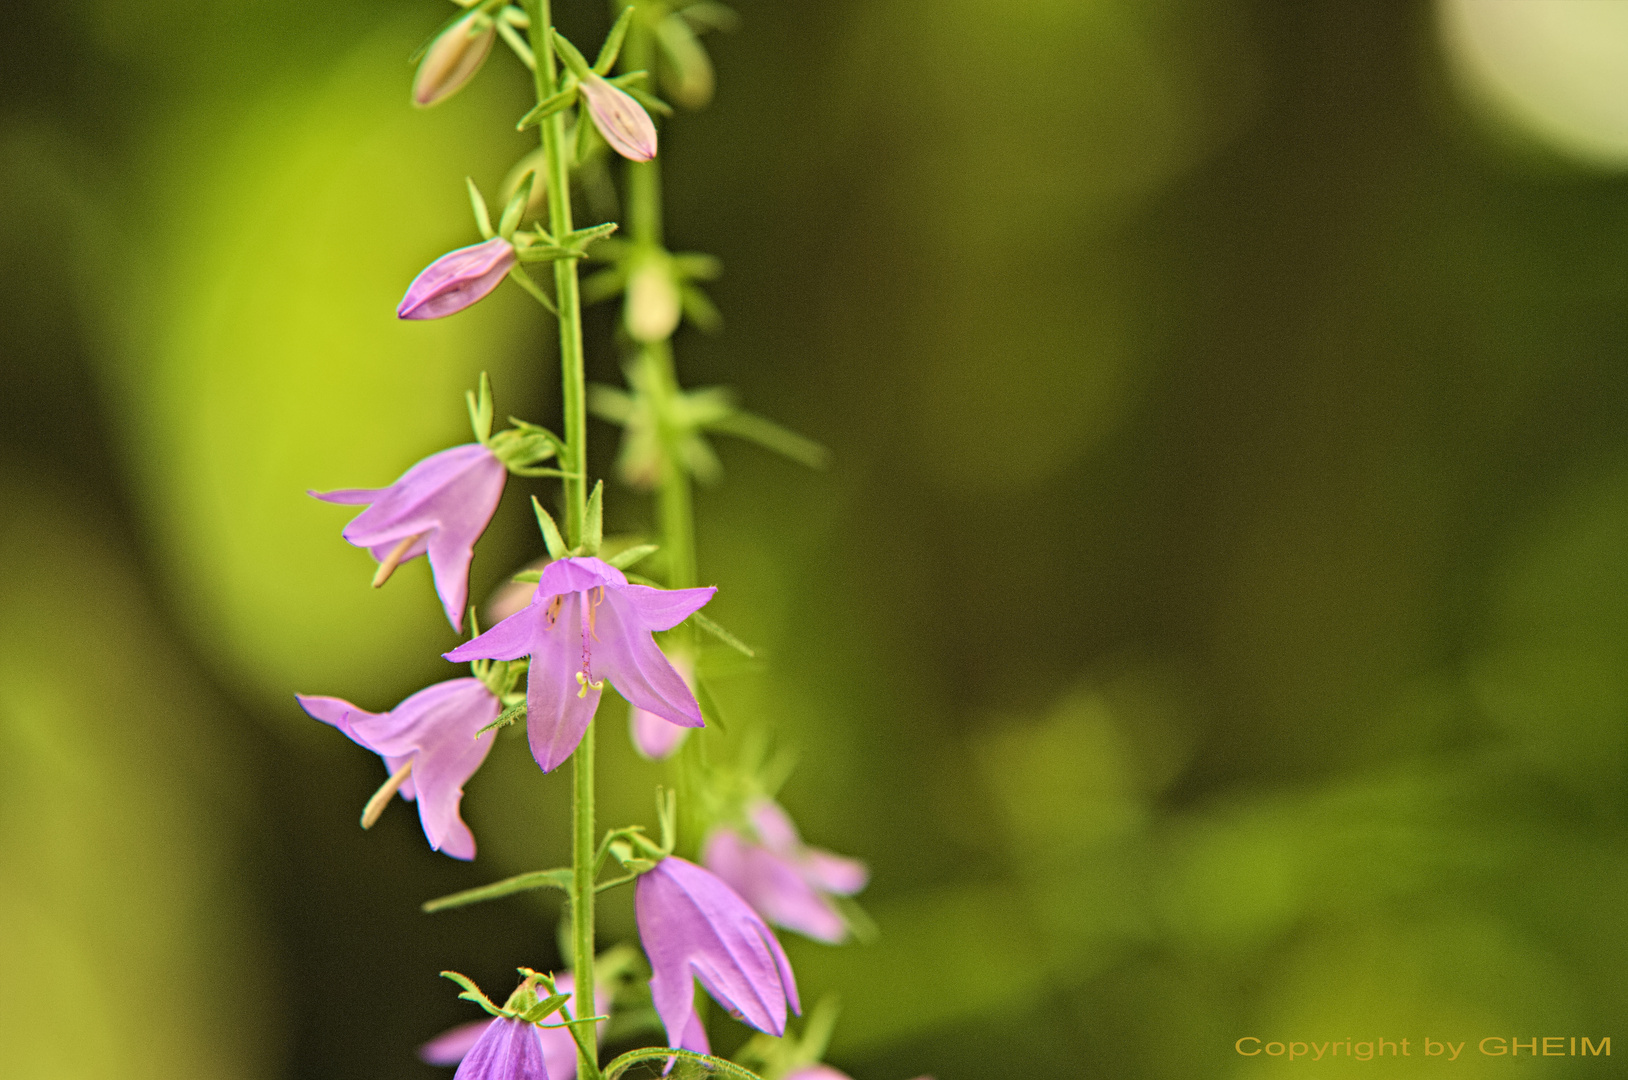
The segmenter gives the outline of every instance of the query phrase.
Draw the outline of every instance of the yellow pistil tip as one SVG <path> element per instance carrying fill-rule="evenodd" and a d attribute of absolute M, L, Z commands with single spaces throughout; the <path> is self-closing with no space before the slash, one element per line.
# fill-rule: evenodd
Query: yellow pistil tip
<path fill-rule="evenodd" d="M 360 822 L 362 829 L 370 829 L 382 815 L 384 809 L 408 777 L 412 769 L 413 759 L 409 759 L 404 765 L 386 780 L 368 801 L 361 816 Z"/>

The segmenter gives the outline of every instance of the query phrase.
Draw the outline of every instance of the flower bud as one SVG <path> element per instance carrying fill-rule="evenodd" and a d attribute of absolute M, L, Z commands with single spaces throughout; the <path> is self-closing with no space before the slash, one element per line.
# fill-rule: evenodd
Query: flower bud
<path fill-rule="evenodd" d="M 490 18 L 477 9 L 450 26 L 431 43 L 419 65 L 413 84 L 413 102 L 420 107 L 429 107 L 457 92 L 475 75 L 490 52 L 496 35 L 495 25 Z"/>
<path fill-rule="evenodd" d="M 678 326 L 681 314 L 681 300 L 678 288 L 665 258 L 642 261 L 630 274 L 627 282 L 624 321 L 629 334 L 639 342 L 658 342 L 668 339 Z"/>
<path fill-rule="evenodd" d="M 516 262 L 515 250 L 509 241 L 499 236 L 482 243 L 455 250 L 434 261 L 414 279 L 397 309 L 398 319 L 440 319 L 470 306 L 493 291 Z"/>
<path fill-rule="evenodd" d="M 586 99 L 593 123 L 609 145 L 620 155 L 634 161 L 650 161 L 657 153 L 657 135 L 655 127 L 646 111 L 633 97 L 596 74 L 591 74 L 580 83 L 581 92 Z"/>

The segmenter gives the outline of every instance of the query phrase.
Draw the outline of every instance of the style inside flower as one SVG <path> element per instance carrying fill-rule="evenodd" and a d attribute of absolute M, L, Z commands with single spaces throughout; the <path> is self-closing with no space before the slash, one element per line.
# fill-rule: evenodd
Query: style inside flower
<path fill-rule="evenodd" d="M 513 1017 L 499 1016 L 492 1019 L 463 1057 L 453 1080 L 551 1080 L 536 1026 Z"/>
<path fill-rule="evenodd" d="M 493 743 L 490 738 L 476 738 L 476 733 L 499 716 L 501 703 L 479 678 L 460 678 L 435 684 L 410 696 L 385 714 L 374 714 L 334 697 L 295 695 L 300 706 L 314 718 L 337 727 L 358 744 L 382 756 L 390 777 L 370 802 L 362 823 L 368 827 L 394 793 L 418 804 L 422 826 L 432 848 L 463 860 L 473 859 L 476 848 L 473 835 L 458 813 L 465 783 L 483 763 Z"/>
<path fill-rule="evenodd" d="M 426 51 L 417 70 L 413 85 L 413 103 L 420 107 L 429 107 L 457 92 L 474 76 L 489 55 L 497 33 L 496 27 L 490 16 L 477 9 L 455 22 L 439 35 Z"/>
<path fill-rule="evenodd" d="M 372 504 L 348 524 L 341 535 L 351 544 L 369 549 L 380 565 L 372 584 L 381 586 L 401 563 L 427 553 L 437 590 L 451 625 L 460 632 L 468 593 L 468 574 L 475 542 L 487 526 L 499 502 L 507 475 L 507 469 L 486 446 L 475 442 L 442 451 L 414 465 L 393 484 L 385 489 L 344 489 L 323 493 L 309 492 L 318 499 L 339 504 Z"/>
<path fill-rule="evenodd" d="M 654 713 L 638 707 L 629 709 L 630 736 L 637 752 L 646 759 L 660 761 L 672 756 L 684 742 L 690 728 L 674 724 Z M 669 658 L 674 667 L 689 685 L 694 672 L 687 658 L 680 655 Z"/>
<path fill-rule="evenodd" d="M 773 924 L 823 942 L 838 943 L 848 936 L 848 926 L 828 897 L 853 895 L 862 889 L 869 878 L 863 863 L 804 845 L 788 815 L 771 799 L 754 799 L 746 815 L 756 836 L 756 843 L 729 827 L 714 829 L 703 848 L 702 863 L 737 891 L 756 911 Z"/>
<path fill-rule="evenodd" d="M 613 150 L 625 158 L 640 162 L 652 160 L 657 154 L 657 131 L 646 110 L 632 96 L 597 74 L 590 73 L 581 81 L 580 90 L 587 103 L 592 122 Z"/>
<path fill-rule="evenodd" d="M 496 1019 L 488 1018 L 460 1025 L 445 1032 L 421 1046 L 418 1052 L 420 1059 L 431 1065 L 451 1066 L 461 1062 Z M 533 1027 L 542 1052 L 547 1075 L 552 1080 L 574 1080 L 578 1067 L 576 1043 L 564 1026 Z M 596 1015 L 606 1015 L 611 1003 L 611 997 L 607 987 L 595 986 Z M 560 993 L 569 995 L 574 992 L 574 977 L 567 973 L 554 976 L 555 986 Z M 595 1026 L 602 1043 L 606 1022 L 602 1021 Z M 558 1024 L 561 1017 L 556 1016 L 549 1019 L 549 1024 Z"/>
<path fill-rule="evenodd" d="M 671 855 L 639 877 L 635 892 L 636 923 L 653 972 L 650 984 L 654 1006 L 666 1029 L 669 1045 L 707 1054 L 711 1050 L 694 1008 L 694 983 L 697 978 L 708 993 L 738 1019 L 776 1037 L 784 1035 L 788 1003 L 793 1011 L 801 1013 L 794 978 L 785 953 L 767 925 L 729 886 L 709 871 Z"/>
<path fill-rule="evenodd" d="M 414 320 L 436 319 L 450 315 L 469 307 L 492 292 L 516 263 L 515 248 L 506 238 L 496 236 L 481 243 L 455 250 L 435 260 L 414 279 L 397 309 L 398 318 Z"/>
<path fill-rule="evenodd" d="M 527 724 L 532 753 L 545 773 L 561 765 L 576 748 L 596 710 L 605 679 L 631 704 L 683 727 L 703 727 L 701 712 L 692 692 L 653 641 L 652 632 L 672 628 L 702 606 L 717 592 L 712 587 L 668 591 L 629 584 L 622 572 L 593 556 L 559 559 L 545 567 L 531 604 L 480 636 L 443 655 L 458 663 L 481 658 L 509 660 L 528 655 Z"/>

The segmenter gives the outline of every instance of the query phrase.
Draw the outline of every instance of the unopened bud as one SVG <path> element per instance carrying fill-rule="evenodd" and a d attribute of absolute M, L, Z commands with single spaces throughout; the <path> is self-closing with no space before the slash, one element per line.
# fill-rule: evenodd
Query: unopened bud
<path fill-rule="evenodd" d="M 496 35 L 495 25 L 489 16 L 477 9 L 447 28 L 428 48 L 418 68 L 413 85 L 413 102 L 420 107 L 429 107 L 450 96 L 463 87 L 479 69 L 490 52 Z"/>
<path fill-rule="evenodd" d="M 493 291 L 516 262 L 515 251 L 509 241 L 499 236 L 482 243 L 455 250 L 434 261 L 414 279 L 397 309 L 398 318 L 420 320 L 444 317 L 470 306 Z"/>
<path fill-rule="evenodd" d="M 665 259 L 643 261 L 630 275 L 626 287 L 624 322 L 630 336 L 641 342 L 658 342 L 668 339 L 678 326 L 681 314 L 680 293 Z"/>
<path fill-rule="evenodd" d="M 595 126 L 606 141 L 617 153 L 633 161 L 649 161 L 657 154 L 657 135 L 655 127 L 646 111 L 633 97 L 596 74 L 591 74 L 580 83 L 581 92 L 587 101 L 589 113 Z"/>

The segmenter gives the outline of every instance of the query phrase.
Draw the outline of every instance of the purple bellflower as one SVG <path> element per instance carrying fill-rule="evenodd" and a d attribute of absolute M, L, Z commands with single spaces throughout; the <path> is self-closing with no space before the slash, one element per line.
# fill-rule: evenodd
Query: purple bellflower
<path fill-rule="evenodd" d="M 437 683 L 414 694 L 385 714 L 373 714 L 335 697 L 295 695 L 300 706 L 314 718 L 337 727 L 358 744 L 383 757 L 390 778 L 369 803 L 363 819 L 364 828 L 370 826 L 396 791 L 407 801 L 417 801 L 423 830 L 432 848 L 465 861 L 474 858 L 476 847 L 473 835 L 458 813 L 465 783 L 483 763 L 493 743 L 490 738 L 476 738 L 476 733 L 499 716 L 502 704 L 481 679 L 467 677 Z"/>
<path fill-rule="evenodd" d="M 422 1045 L 418 1052 L 420 1059 L 431 1065 L 450 1066 L 460 1063 L 497 1019 L 487 1018 L 456 1026 Z M 577 1049 L 575 1041 L 564 1026 L 552 1027 L 534 1027 L 535 1037 L 540 1045 L 549 1080 L 574 1080 L 577 1073 Z M 595 986 L 596 1014 L 603 1015 L 609 1010 L 611 1000 L 609 989 Z M 569 995 L 574 992 L 574 978 L 569 974 L 555 975 L 554 983 L 559 993 Z M 596 1024 L 596 1031 L 603 1042 L 606 1022 Z M 555 1017 L 549 1022 L 558 1024 L 559 1018 Z"/>
<path fill-rule="evenodd" d="M 474 544 L 487 526 L 499 502 L 507 476 L 507 467 L 484 444 L 470 443 L 439 452 L 415 464 L 393 484 L 384 489 L 344 489 L 310 495 L 335 504 L 372 504 L 348 524 L 341 535 L 351 544 L 369 549 L 380 565 L 372 584 L 381 587 L 400 563 L 427 553 L 437 591 L 452 627 L 461 632 Z"/>
<path fill-rule="evenodd" d="M 635 913 L 639 934 L 653 971 L 650 984 L 654 1006 L 666 1029 L 669 1045 L 709 1054 L 709 1042 L 694 1009 L 694 983 L 698 978 L 708 993 L 738 1019 L 775 1036 L 784 1036 L 788 1003 L 793 1011 L 801 1013 L 794 977 L 785 953 L 769 927 L 727 884 L 710 872 L 677 856 L 669 856 L 638 878 L 635 893 Z"/>
<path fill-rule="evenodd" d="M 529 606 L 443 656 L 450 661 L 464 662 L 480 658 L 511 660 L 530 655 L 527 679 L 527 729 L 533 755 L 545 773 L 559 766 L 573 753 L 595 712 L 605 679 L 631 704 L 684 727 L 704 727 L 699 707 L 687 684 L 654 643 L 652 632 L 672 628 L 706 603 L 717 590 L 712 587 L 668 591 L 628 583 L 623 573 L 596 557 L 558 559 L 546 567 Z"/>
<path fill-rule="evenodd" d="M 642 756 L 650 760 L 664 760 L 676 752 L 684 741 L 689 729 L 670 722 L 655 713 L 635 706 L 629 710 L 630 736 L 636 751 Z M 668 658 L 686 683 L 690 683 L 693 672 L 690 663 L 683 655 Z"/>
<path fill-rule="evenodd" d="M 551 1080 L 536 1026 L 513 1017 L 499 1016 L 492 1019 L 463 1056 L 453 1080 Z"/>
<path fill-rule="evenodd" d="M 834 945 L 847 937 L 849 927 L 827 897 L 852 895 L 864 888 L 869 874 L 861 862 L 803 845 L 795 826 L 782 808 L 768 798 L 757 798 L 748 806 L 747 817 L 757 837 L 755 844 L 730 827 L 714 829 L 703 848 L 702 862 L 728 884 L 770 923 Z"/>
<path fill-rule="evenodd" d="M 580 84 L 580 92 L 586 100 L 592 122 L 611 148 L 626 159 L 641 162 L 652 160 L 657 154 L 657 132 L 648 114 L 635 98 L 598 75 L 591 73 Z"/>
<path fill-rule="evenodd" d="M 420 320 L 442 318 L 469 307 L 492 292 L 516 263 L 515 249 L 508 239 L 498 236 L 477 244 L 455 250 L 435 260 L 415 278 L 398 306 L 397 314 L 399 319 Z"/>

